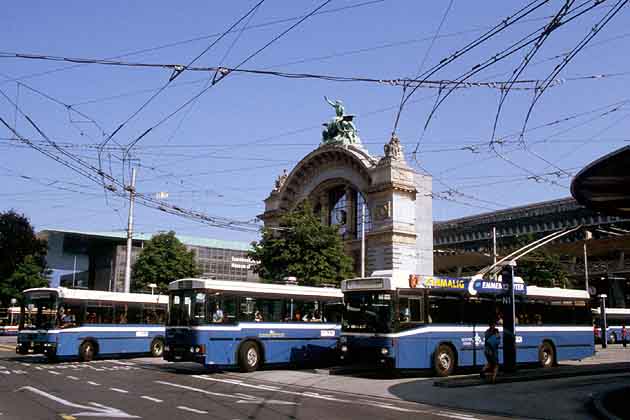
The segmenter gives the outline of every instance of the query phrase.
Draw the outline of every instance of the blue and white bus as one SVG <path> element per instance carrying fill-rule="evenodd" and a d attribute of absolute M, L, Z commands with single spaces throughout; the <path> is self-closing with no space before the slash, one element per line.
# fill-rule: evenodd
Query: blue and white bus
<path fill-rule="evenodd" d="M 162 356 L 164 345 L 164 324 L 167 311 L 168 298 L 166 296 L 132 293 L 126 293 L 60 288 L 36 288 L 25 290 L 21 309 L 22 313 L 16 350 L 17 354 L 44 354 L 50 359 L 79 357 L 82 361 L 89 361 L 98 356 L 149 353 L 156 357 Z"/>
<path fill-rule="evenodd" d="M 447 376 L 460 366 L 483 366 L 485 362 L 483 337 L 489 321 L 498 319 L 501 303 L 500 293 L 506 287 L 499 281 L 485 281 L 481 279 L 445 278 L 429 276 L 417 276 L 399 272 L 375 272 L 374 277 L 343 280 L 342 285 L 345 306 L 340 344 L 341 357 L 349 362 L 368 362 L 401 369 L 433 369 L 437 376 Z M 519 278 L 515 278 L 516 328 L 517 362 L 538 362 L 545 367 L 552 367 L 560 360 L 581 359 L 594 354 L 592 322 L 587 291 L 527 286 Z M 502 364 L 502 350 L 498 361 Z"/>
<path fill-rule="evenodd" d="M 622 327 L 625 326 L 627 331 L 626 341 L 630 342 L 630 308 L 605 308 L 606 318 L 606 334 L 609 344 L 622 343 Z M 596 344 L 601 342 L 602 331 L 601 322 L 600 308 L 592 309 L 593 314 L 594 330 Z"/>
<path fill-rule="evenodd" d="M 11 307 L 0 309 L 0 335 L 17 335 L 20 317 L 20 307 L 14 306 L 16 307 Z"/>
<path fill-rule="evenodd" d="M 264 364 L 293 363 L 324 360 L 335 356 L 340 329 L 342 292 L 337 288 L 332 288 L 203 279 L 183 279 L 172 282 L 169 286 L 169 314 L 166 330 L 165 360 L 176 362 L 183 361 L 194 361 L 207 366 L 238 367 L 243 371 L 254 371 Z"/>

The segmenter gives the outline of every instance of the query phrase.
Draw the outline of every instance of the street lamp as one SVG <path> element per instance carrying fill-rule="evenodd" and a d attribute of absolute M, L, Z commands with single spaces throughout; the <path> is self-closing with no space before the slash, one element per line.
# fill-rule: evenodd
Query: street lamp
<path fill-rule="evenodd" d="M 151 293 L 153 296 L 154 292 L 154 289 L 158 287 L 157 284 L 153 283 L 149 283 L 151 284 L 147 284 L 149 285 L 147 286 L 151 288 Z"/>

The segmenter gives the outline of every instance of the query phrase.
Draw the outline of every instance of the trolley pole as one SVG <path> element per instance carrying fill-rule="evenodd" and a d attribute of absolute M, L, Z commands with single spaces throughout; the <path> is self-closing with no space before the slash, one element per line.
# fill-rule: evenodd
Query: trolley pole
<path fill-rule="evenodd" d="M 516 369 L 516 351 L 515 328 L 515 308 L 514 285 L 514 271 L 515 261 L 510 261 L 508 266 L 505 266 L 501 274 L 503 283 L 507 283 L 508 287 L 507 293 L 503 295 L 503 352 L 504 370 L 507 372 L 514 372 Z"/>
<path fill-rule="evenodd" d="M 129 209 L 128 220 L 127 237 L 126 260 L 125 270 L 124 287 L 124 292 L 128 293 L 130 292 L 131 272 L 132 239 L 133 237 L 133 215 L 135 191 L 136 173 L 136 168 L 132 168 L 132 174 L 131 185 L 127 189 L 129 192 Z"/>

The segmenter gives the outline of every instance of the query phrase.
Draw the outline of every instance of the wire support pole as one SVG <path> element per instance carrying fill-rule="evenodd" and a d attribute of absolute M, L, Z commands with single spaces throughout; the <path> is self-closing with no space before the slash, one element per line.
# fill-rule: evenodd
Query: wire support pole
<path fill-rule="evenodd" d="M 124 287 L 124 293 L 130 293 L 131 277 L 131 260 L 132 250 L 133 228 L 133 216 L 135 192 L 136 172 L 136 168 L 132 168 L 132 172 L 131 185 L 127 188 L 129 192 L 129 209 L 128 220 L 127 235 L 126 258 L 125 270 Z"/>
<path fill-rule="evenodd" d="M 365 202 L 363 202 L 361 212 L 362 212 L 361 219 L 361 278 L 365 277 L 365 256 L 366 252 L 365 247 L 365 215 L 366 207 Z"/>

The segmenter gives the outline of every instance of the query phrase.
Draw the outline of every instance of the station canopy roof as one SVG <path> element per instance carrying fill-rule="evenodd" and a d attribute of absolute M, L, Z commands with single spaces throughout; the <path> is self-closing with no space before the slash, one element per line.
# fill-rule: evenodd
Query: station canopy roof
<path fill-rule="evenodd" d="M 589 208 L 608 214 L 630 217 L 630 146 L 626 146 L 611 153 L 589 164 L 576 175 L 571 184 L 571 192 L 575 199 L 581 204 Z"/>

